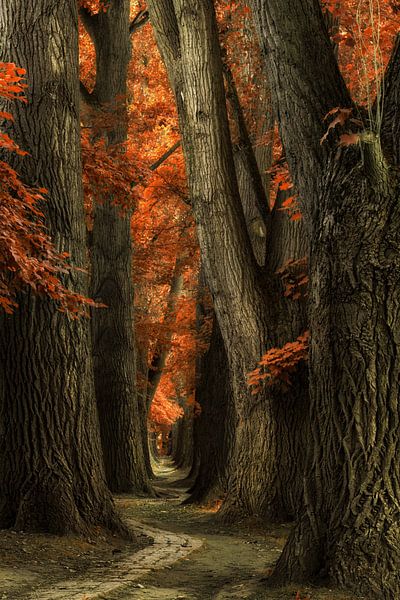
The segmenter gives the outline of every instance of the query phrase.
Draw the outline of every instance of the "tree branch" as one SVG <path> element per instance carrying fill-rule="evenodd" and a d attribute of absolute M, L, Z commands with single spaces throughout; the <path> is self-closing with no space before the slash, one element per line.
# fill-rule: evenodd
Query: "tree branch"
<path fill-rule="evenodd" d="M 163 324 L 168 326 L 169 329 L 163 339 L 158 339 L 156 345 L 148 372 L 147 401 L 147 408 L 149 410 L 154 397 L 163 374 L 164 369 L 170 350 L 170 346 L 173 333 L 172 327 L 176 320 L 176 316 L 175 312 L 177 301 L 183 289 L 183 282 L 182 267 L 184 263 L 183 259 L 177 257 L 176 259 L 168 297 L 166 311 Z"/>
<path fill-rule="evenodd" d="M 164 162 L 180 147 L 181 143 L 180 139 L 155 162 L 149 167 L 151 171 L 154 171 Z"/>
<path fill-rule="evenodd" d="M 231 105 L 234 120 L 238 129 L 240 150 L 243 152 L 246 166 L 248 172 L 251 180 L 256 200 L 257 207 L 263 222 L 267 227 L 269 212 L 268 201 L 265 192 L 261 176 L 248 131 L 238 93 L 231 69 L 225 60 L 223 66 L 224 75 L 227 86 L 227 97 Z"/>
<path fill-rule="evenodd" d="M 94 25 L 93 23 L 95 16 L 90 13 L 87 8 L 81 7 L 79 10 L 79 15 L 85 28 L 87 32 L 92 39 L 93 35 L 93 29 Z"/>
<path fill-rule="evenodd" d="M 146 10 L 141 10 L 135 17 L 131 22 L 129 28 L 129 32 L 132 36 L 135 33 L 145 25 L 149 20 L 149 12 Z"/>
<path fill-rule="evenodd" d="M 179 29 L 172 0 L 150 0 L 148 4 L 151 21 L 158 44 L 159 50 L 163 60 L 165 62 L 170 80 L 172 75 L 176 76 L 175 72 L 178 59 L 179 61 L 180 50 Z M 171 80 L 171 86 L 174 90 L 174 82 Z"/>
<path fill-rule="evenodd" d="M 151 165 L 150 164 L 149 170 L 154 171 L 162 164 L 180 147 L 181 143 L 180 139 L 168 150 L 158 159 Z M 142 181 L 136 182 L 132 181 L 134 182 L 131 182 L 131 187 L 132 189 Z"/>

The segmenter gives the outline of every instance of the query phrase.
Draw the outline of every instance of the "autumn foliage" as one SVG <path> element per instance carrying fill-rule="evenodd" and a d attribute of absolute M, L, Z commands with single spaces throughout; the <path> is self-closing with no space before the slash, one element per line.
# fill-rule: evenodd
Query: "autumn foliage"
<path fill-rule="evenodd" d="M 57 252 L 45 228 L 43 213 L 41 209 L 45 202 L 46 189 L 40 188 L 32 188 L 24 183 L 15 169 L 6 160 L 0 160 L 0 222 L 1 226 L 0 241 L 0 306 L 9 314 L 17 307 L 16 292 L 29 286 L 35 293 L 44 294 L 57 301 L 59 308 L 73 314 L 80 314 L 91 301 L 65 287 L 60 280 L 60 274 L 67 274 L 70 270 L 67 260 L 68 254 Z M 25 71 L 13 64 L 0 63 L 0 96 L 11 102 L 26 102 L 24 92 L 27 86 L 24 79 Z M 16 144 L 6 132 L 0 132 L 0 146 L 3 157 L 17 155 L 23 158 L 28 153 Z M 13 122 L 12 113 L 2 111 L 0 117 L 5 124 Z"/>
<path fill-rule="evenodd" d="M 272 348 L 262 356 L 256 368 L 248 374 L 248 383 L 252 388 L 252 393 L 256 394 L 262 389 L 262 385 L 274 385 L 278 384 L 285 388 L 291 385 L 290 375 L 297 369 L 298 364 L 302 361 L 306 361 L 308 357 L 308 351 L 309 333 L 307 330 L 293 342 L 289 342 L 280 348 Z"/>

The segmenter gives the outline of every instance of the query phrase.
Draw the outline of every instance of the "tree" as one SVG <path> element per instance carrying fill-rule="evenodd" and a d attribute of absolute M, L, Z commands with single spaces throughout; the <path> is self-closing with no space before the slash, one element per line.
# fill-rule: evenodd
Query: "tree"
<path fill-rule="evenodd" d="M 396 42 L 381 93 L 369 114 L 354 103 L 341 75 L 318 1 L 253 0 L 251 4 L 259 30 L 279 118 L 280 130 L 292 176 L 300 195 L 311 244 L 310 279 L 310 319 L 311 341 L 310 370 L 310 410 L 312 415 L 305 483 L 306 507 L 278 562 L 275 578 L 284 581 L 322 576 L 367 595 L 388 599 L 400 595 L 399 484 L 398 386 L 400 365 L 399 344 L 399 207 L 398 200 L 399 122 L 398 109 L 400 44 Z M 327 114 L 332 122 L 327 136 Z M 346 114 L 356 119 L 355 123 L 345 118 Z"/>
<path fill-rule="evenodd" d="M 208 350 L 198 358 L 197 371 L 196 400 L 200 407 L 200 413 L 194 421 L 194 448 L 198 463 L 197 468 L 196 478 L 191 489 L 191 494 L 185 503 L 210 503 L 221 500 L 225 495 L 228 485 L 228 475 L 231 462 L 235 436 L 234 431 L 235 418 L 230 389 L 230 382 L 228 362 L 218 322 L 214 315 L 211 336 Z M 199 320 L 203 321 L 210 318 L 210 307 L 206 308 L 204 298 L 199 298 Z"/>
<path fill-rule="evenodd" d="M 282 519 L 296 511 L 301 498 L 297 477 L 298 469 L 288 457 L 301 455 L 300 446 L 288 454 L 287 449 L 291 443 L 299 443 L 293 428 L 302 431 L 304 411 L 302 402 L 295 402 L 295 397 L 280 390 L 265 389 L 255 397 L 250 394 L 246 381 L 246 373 L 252 369 L 266 349 L 296 338 L 302 325 L 301 319 L 295 318 L 286 323 L 283 317 L 280 282 L 275 273 L 277 255 L 271 250 L 279 236 L 276 230 L 268 237 L 267 264 L 260 269 L 253 254 L 243 212 L 234 164 L 225 100 L 223 74 L 213 1 L 162 0 L 149 2 L 149 10 L 160 52 L 165 63 L 177 103 L 190 192 L 206 279 L 212 295 L 216 314 L 228 356 L 237 423 L 235 453 L 227 497 L 223 506 L 223 515 L 231 520 L 250 514 L 264 514 L 270 519 Z M 281 248 L 290 248 L 289 240 L 296 244 L 302 235 L 292 222 L 293 230 Z M 271 221 L 279 215 L 275 211 L 268 214 L 267 232 L 273 231 Z M 279 251 L 279 261 L 285 252 Z"/>
<path fill-rule="evenodd" d="M 91 295 L 107 307 L 92 312 L 92 334 L 96 396 L 99 413 L 104 458 L 108 485 L 113 492 L 126 492 L 130 491 L 152 493 L 144 458 L 143 450 L 139 401 L 136 387 L 136 353 L 134 333 L 134 291 L 132 277 L 131 211 L 128 187 L 127 198 L 116 198 L 109 194 L 96 193 L 91 236 Z M 130 0 L 113 0 L 103 9 L 98 7 L 96 12 L 85 6 L 81 7 L 80 12 L 84 25 L 94 44 L 96 55 L 96 75 L 94 88 L 91 93 L 81 84 L 82 96 L 88 106 L 95 110 L 92 118 L 93 138 L 103 138 L 108 152 L 121 166 L 126 150 L 125 146 L 127 135 L 127 73 L 130 56 Z M 128 208 L 121 210 L 121 204 Z"/>
<path fill-rule="evenodd" d="M 97 415 L 95 408 L 89 332 L 89 322 L 85 319 L 73 319 L 58 310 L 57 304 L 47 297 L 37 297 L 29 290 L 17 296 L 18 307 L 13 315 L 1 315 L 0 474 L 0 526 L 62 534 L 72 532 L 87 532 L 91 525 L 102 525 L 118 531 L 124 529 L 115 513 L 111 497 L 106 486 L 101 457 Z M 29 153 L 25 156 L 10 155 L 9 162 L 20 174 L 25 185 L 45 188 L 49 191 L 46 202 L 40 207 L 58 253 L 68 252 L 71 268 L 62 278 L 63 287 L 87 296 L 87 284 L 79 130 L 77 8 L 74 0 L 57 3 L 45 0 L 27 6 L 13 0 L 0 13 L 0 61 L 19 62 L 26 71 L 30 83 L 26 103 L 13 103 L 10 131 L 17 144 Z"/>

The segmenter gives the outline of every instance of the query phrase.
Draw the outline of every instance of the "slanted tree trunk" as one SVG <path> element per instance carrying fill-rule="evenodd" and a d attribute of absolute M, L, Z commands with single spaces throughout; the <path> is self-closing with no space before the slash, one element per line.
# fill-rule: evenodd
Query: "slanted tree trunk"
<path fill-rule="evenodd" d="M 109 527 L 114 530 L 122 529 L 105 482 L 95 401 L 89 331 L 90 324 L 87 319 L 73 319 L 58 311 L 56 302 L 27 293 L 19 294 L 19 306 L 14 315 L 1 317 L 0 355 L 1 359 L 0 416 L 0 526 L 59 534 L 87 532 L 92 525 Z M 55 3 L 47 0 L 27 4 L 12 0 L 0 12 L 0 60 L 18 64 L 27 70 L 27 104 L 15 103 L 13 108 L 12 136 L 30 155 L 12 161 L 26 183 L 45 187 L 48 191 L 43 208 L 48 229 L 58 250 L 69 253 L 71 265 L 86 269 L 85 241 L 79 127 L 78 20 L 76 0 Z M 64 286 L 86 295 L 88 291 L 86 274 L 78 269 L 63 277 Z"/>
<path fill-rule="evenodd" d="M 254 15 L 257 19 L 280 119 L 280 128 L 293 177 L 301 194 L 311 240 L 311 353 L 310 358 L 311 428 L 309 436 L 305 488 L 305 510 L 290 538 L 277 565 L 275 580 L 284 581 L 323 576 L 370 597 L 392 599 L 400 596 L 400 535 L 398 526 L 400 493 L 398 392 L 400 369 L 400 222 L 397 167 L 399 158 L 399 118 L 395 103 L 399 97 L 399 45 L 395 47 L 385 86 L 382 138 L 369 128 L 374 124 L 365 123 L 359 143 L 348 148 L 338 148 L 336 135 L 332 135 L 321 149 L 320 140 L 326 127 L 322 119 L 331 108 L 351 106 L 351 100 L 339 72 L 318 1 L 253 0 Z"/>
<path fill-rule="evenodd" d="M 134 293 L 132 277 L 132 244 L 130 222 L 130 210 L 121 215 L 121 208 L 114 204 L 115 198 L 106 198 L 97 203 L 94 209 L 91 254 L 92 261 L 91 294 L 98 301 L 106 304 L 107 308 L 93 311 L 92 320 L 93 351 L 96 394 L 100 420 L 103 450 L 107 479 L 110 489 L 115 492 L 152 493 L 144 456 L 141 427 L 143 427 L 136 387 L 136 364 L 134 330 Z M 93 106 L 98 106 L 102 112 L 101 118 L 105 125 L 97 133 L 104 136 L 108 145 L 122 145 L 126 141 L 127 131 L 126 88 L 128 62 L 130 57 L 129 0 L 112 0 L 107 7 L 107 11 L 92 15 L 85 9 L 81 9 L 81 15 L 85 26 L 94 43 L 96 54 L 96 82 L 92 95 L 85 94 L 86 101 Z M 106 123 L 105 116 L 108 112 L 109 116 Z"/>
<path fill-rule="evenodd" d="M 148 371 L 147 382 L 147 409 L 149 410 L 162 377 L 165 366 L 170 350 L 171 341 L 173 333 L 173 325 L 176 319 L 176 306 L 183 289 L 183 283 L 184 283 L 182 271 L 184 261 L 177 256 L 175 263 L 168 295 L 167 305 L 163 322 L 163 326 L 164 332 L 157 341 L 155 347 Z"/>
<path fill-rule="evenodd" d="M 282 424 L 277 422 L 274 407 L 276 401 L 284 405 L 288 394 L 274 395 L 270 389 L 256 396 L 251 395 L 246 382 L 246 375 L 268 348 L 289 341 L 277 303 L 281 290 L 279 282 L 269 267 L 259 268 L 253 254 L 243 212 L 234 165 L 225 101 L 222 66 L 214 10 L 212 0 L 149 1 L 149 12 L 156 36 L 176 97 L 191 196 L 205 272 L 228 357 L 237 422 L 235 452 L 228 492 L 223 508 L 223 517 L 232 520 L 251 514 L 264 514 L 270 519 L 282 519 L 293 512 L 293 507 L 286 504 L 285 489 L 294 484 L 281 467 L 281 441 L 278 437 Z M 299 322 L 292 321 L 291 328 L 298 331 L 291 339 L 295 339 L 299 333 Z M 290 432 L 288 440 L 297 434 Z M 280 333 L 274 337 L 274 328 Z M 301 422 L 303 412 L 298 414 Z"/>
<path fill-rule="evenodd" d="M 149 478 L 152 479 L 154 474 L 151 463 L 151 457 L 150 434 L 148 430 L 148 403 L 147 376 L 148 372 L 147 357 L 147 352 L 138 345 L 137 350 L 137 371 L 138 387 L 137 391 L 138 395 L 139 414 L 141 423 L 140 427 L 141 433 L 144 459 L 147 472 Z"/>

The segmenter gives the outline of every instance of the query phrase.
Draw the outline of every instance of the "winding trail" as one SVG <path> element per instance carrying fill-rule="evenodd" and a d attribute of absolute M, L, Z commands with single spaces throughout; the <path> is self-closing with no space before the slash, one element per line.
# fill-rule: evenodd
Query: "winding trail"
<path fill-rule="evenodd" d="M 164 459 L 157 467 L 156 489 L 159 493 L 159 498 L 135 498 L 126 495 L 117 497 L 116 501 L 123 515 L 135 529 L 154 538 L 154 543 L 134 554 L 121 552 L 121 557 L 111 566 L 99 564 L 98 568 L 77 577 L 41 585 L 26 595 L 20 595 L 17 599 L 36 600 L 283 600 L 295 600 L 297 590 L 302 600 L 355 600 L 354 596 L 325 588 L 304 588 L 299 590 L 298 586 L 289 586 L 277 589 L 268 589 L 264 579 L 279 555 L 287 537 L 288 528 L 285 524 L 266 528 L 255 521 L 224 526 L 216 522 L 214 512 L 189 505 L 182 505 L 182 501 L 187 497 L 188 482 L 183 478 L 185 474 L 175 470 L 171 463 Z M 14 600 L 16 596 L 0 596 Z"/>
<path fill-rule="evenodd" d="M 198 544 L 189 555 L 173 565 L 158 569 L 139 581 L 132 588 L 115 597 L 121 600 L 175 600 L 182 599 L 198 600 L 238 598 L 267 598 L 272 596 L 253 596 L 253 582 L 258 582 L 261 576 L 265 576 L 267 567 L 275 562 L 285 540 L 287 531 L 285 527 L 275 529 L 272 534 L 255 526 L 232 526 L 226 527 L 216 523 L 213 512 L 181 504 L 186 495 L 187 483 L 168 461 L 164 461 L 158 468 L 158 478 L 155 487 L 162 494 L 160 499 L 134 499 L 120 498 L 118 501 L 127 516 L 133 515 L 144 524 L 154 526 L 159 530 L 167 530 L 175 534 L 188 536 Z M 293 593 L 273 597 L 288 600 L 294 597 Z"/>

